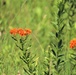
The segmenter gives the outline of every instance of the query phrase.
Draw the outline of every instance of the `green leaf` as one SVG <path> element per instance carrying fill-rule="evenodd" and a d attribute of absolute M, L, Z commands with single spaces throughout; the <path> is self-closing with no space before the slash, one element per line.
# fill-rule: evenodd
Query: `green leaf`
<path fill-rule="evenodd" d="M 56 54 L 54 50 L 52 48 L 52 52 L 55 57 L 56 55 Z"/>
<path fill-rule="evenodd" d="M 28 64 L 24 57 L 20 57 L 20 58 L 24 63 Z"/>
<path fill-rule="evenodd" d="M 76 56 L 76 54 L 72 53 L 71 54 L 71 55 Z"/>
<path fill-rule="evenodd" d="M 28 52 L 26 58 L 29 58 L 30 56 L 30 52 Z"/>
<path fill-rule="evenodd" d="M 23 51 L 23 49 L 15 43 L 18 48 L 22 51 Z"/>
<path fill-rule="evenodd" d="M 11 36 L 13 40 L 14 39 L 16 41 L 18 40 L 16 38 Z"/>
<path fill-rule="evenodd" d="M 64 24 L 61 29 L 60 28 L 59 33 L 61 33 L 65 26 Z"/>
<path fill-rule="evenodd" d="M 63 63 L 65 61 L 63 60 L 59 63 Z"/>
<path fill-rule="evenodd" d="M 57 56 L 60 57 L 61 57 L 65 55 L 63 54 L 59 55 Z"/>
<path fill-rule="evenodd" d="M 29 71 L 24 68 L 23 67 L 24 70 L 28 75 L 32 75 Z"/>
<path fill-rule="evenodd" d="M 59 59 L 58 58 L 57 65 L 58 67 L 59 65 L 61 60 Z"/>
<path fill-rule="evenodd" d="M 62 45 L 62 38 L 58 43 L 58 47 L 59 49 Z"/>
<path fill-rule="evenodd" d="M 58 38 L 59 35 L 56 31 L 56 37 Z"/>

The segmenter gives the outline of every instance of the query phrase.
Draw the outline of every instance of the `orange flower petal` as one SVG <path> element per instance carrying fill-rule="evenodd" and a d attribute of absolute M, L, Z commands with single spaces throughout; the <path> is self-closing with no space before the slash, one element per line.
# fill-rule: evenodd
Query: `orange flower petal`
<path fill-rule="evenodd" d="M 26 33 L 29 34 L 32 32 L 30 29 L 25 29 Z"/>
<path fill-rule="evenodd" d="M 10 30 L 10 34 L 16 35 L 17 33 L 17 29 L 15 28 Z"/>
<path fill-rule="evenodd" d="M 21 28 L 19 28 L 17 33 L 21 35 L 21 36 L 25 36 L 26 35 L 26 31 Z"/>

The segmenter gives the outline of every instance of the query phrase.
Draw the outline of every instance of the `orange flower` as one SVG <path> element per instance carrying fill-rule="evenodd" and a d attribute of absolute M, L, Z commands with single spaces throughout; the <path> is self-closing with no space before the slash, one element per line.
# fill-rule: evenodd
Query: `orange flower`
<path fill-rule="evenodd" d="M 15 28 L 10 30 L 10 34 L 16 35 L 17 33 L 17 29 Z"/>
<path fill-rule="evenodd" d="M 30 29 L 25 29 L 26 33 L 29 34 L 32 32 Z"/>
<path fill-rule="evenodd" d="M 17 32 L 19 34 L 22 36 L 25 36 L 27 34 L 26 31 L 21 28 L 19 28 Z"/>
<path fill-rule="evenodd" d="M 18 29 L 16 28 L 13 29 L 12 30 L 11 28 L 10 33 L 15 35 L 18 34 L 21 36 L 23 36 L 27 35 L 31 33 L 31 30 L 29 29 L 25 29 L 25 30 L 21 28 Z"/>
<path fill-rule="evenodd" d="M 76 47 L 76 39 L 74 39 L 70 41 L 70 48 L 72 48 L 72 49 Z"/>

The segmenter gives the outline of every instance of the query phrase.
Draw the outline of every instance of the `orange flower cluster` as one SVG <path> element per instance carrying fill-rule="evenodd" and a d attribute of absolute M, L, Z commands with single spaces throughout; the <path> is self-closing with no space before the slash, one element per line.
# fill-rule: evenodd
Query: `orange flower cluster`
<path fill-rule="evenodd" d="M 70 41 L 70 48 L 72 48 L 72 49 L 76 47 L 76 39 L 74 39 Z"/>
<path fill-rule="evenodd" d="M 30 34 L 32 31 L 30 29 L 26 29 L 18 28 L 19 29 L 15 28 L 10 30 L 10 34 L 16 35 L 17 34 L 21 35 L 19 36 L 24 36 Z"/>

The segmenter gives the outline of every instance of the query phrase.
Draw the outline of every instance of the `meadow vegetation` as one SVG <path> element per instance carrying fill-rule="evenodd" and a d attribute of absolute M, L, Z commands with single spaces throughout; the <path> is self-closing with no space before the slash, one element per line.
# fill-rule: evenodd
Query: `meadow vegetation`
<path fill-rule="evenodd" d="M 76 0 L 0 0 L 0 75 L 39 75 L 76 75 L 76 43 L 74 43 L 74 47 L 70 46 L 70 40 L 75 39 L 76 37 Z M 17 35 L 16 39 L 21 40 L 18 43 L 11 37 L 10 30 L 14 28 L 24 28 L 22 29 L 28 28 L 32 31 L 31 33 L 25 41 L 27 45 L 24 45 L 24 48 L 30 50 L 26 53 L 28 54 L 27 59 L 24 55 L 24 52 L 21 51 L 17 45 L 17 43 L 20 47 L 22 43 L 21 36 Z M 30 62 L 29 61 L 30 66 L 28 67 L 25 65 L 29 65 L 24 62 L 24 60 L 24 59 L 28 61 L 28 58 L 31 62 Z M 34 57 L 31 61 L 31 56 L 32 58 L 34 55 Z M 29 69 L 27 73 L 26 68 Z M 31 63 L 32 62 L 35 64 L 31 64 Z M 25 59 L 22 58 L 24 56 L 24 58 Z M 30 46 L 31 44 L 31 48 Z M 25 67 L 25 69 L 23 68 Z"/>

